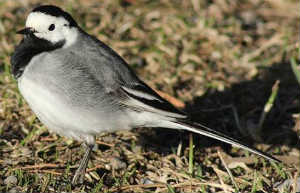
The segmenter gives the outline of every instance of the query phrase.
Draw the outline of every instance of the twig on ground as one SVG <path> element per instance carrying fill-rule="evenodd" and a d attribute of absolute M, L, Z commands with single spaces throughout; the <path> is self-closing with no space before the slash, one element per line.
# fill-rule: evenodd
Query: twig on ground
<path fill-rule="evenodd" d="M 182 141 L 181 139 L 178 145 L 177 150 L 176 156 L 177 155 L 179 157 L 180 157 L 182 148 Z"/>
<path fill-rule="evenodd" d="M 92 168 L 87 169 L 86 172 L 91 172 L 96 170 L 100 168 L 106 168 L 102 165 L 98 165 Z"/>
<path fill-rule="evenodd" d="M 11 170 L 14 171 L 19 169 L 26 170 L 35 169 L 50 168 L 62 168 L 66 167 L 62 165 L 47 163 L 43 163 L 45 164 L 33 165 L 21 167 L 18 167 Z"/>
<path fill-rule="evenodd" d="M 227 193 L 228 193 L 227 186 L 224 182 L 221 175 L 220 176 L 219 172 L 216 172 L 217 175 L 221 184 L 223 187 L 224 192 Z"/>
<path fill-rule="evenodd" d="M 58 176 L 63 175 L 62 173 L 53 171 L 51 170 L 40 170 L 36 169 L 38 170 L 30 170 L 26 172 L 33 173 L 46 173 L 56 175 L 60 175 Z"/>
<path fill-rule="evenodd" d="M 148 184 L 130 185 L 122 186 L 117 188 L 113 188 L 109 191 L 114 192 L 115 192 L 127 190 L 131 190 L 141 188 L 147 189 L 148 188 L 162 188 L 162 189 L 155 192 L 164 192 L 167 190 L 168 190 L 166 186 L 167 186 L 166 184 L 158 183 L 154 184 Z M 213 183 L 195 183 L 191 184 L 190 182 L 183 182 L 185 183 L 181 183 L 172 185 L 173 188 L 183 188 L 189 186 L 194 188 L 198 186 L 203 185 L 209 186 L 222 189 L 224 188 L 221 184 Z M 226 188 L 230 191 L 234 191 L 234 189 L 228 187 Z"/>
<path fill-rule="evenodd" d="M 191 133 L 189 133 L 189 172 L 192 176 L 193 172 L 193 166 L 194 158 L 194 154 L 193 147 L 194 149 L 193 140 L 193 134 Z"/>
<path fill-rule="evenodd" d="M 185 107 L 185 103 L 184 103 L 178 99 L 174 98 L 176 97 L 171 96 L 168 94 L 161 91 L 159 91 L 155 89 L 155 90 L 160 96 L 168 101 L 176 107 L 179 108 L 183 108 Z"/>
<path fill-rule="evenodd" d="M 107 143 L 97 140 L 96 139 L 96 144 L 103 145 L 110 147 L 114 147 L 116 145 Z"/>
<path fill-rule="evenodd" d="M 236 191 L 239 191 L 239 188 L 236 182 L 235 181 L 233 176 L 231 172 L 223 158 L 221 153 L 220 152 L 219 150 L 218 153 L 218 154 L 222 162 L 222 163 L 227 171 L 227 172 L 230 177 L 232 182 L 235 187 Z"/>

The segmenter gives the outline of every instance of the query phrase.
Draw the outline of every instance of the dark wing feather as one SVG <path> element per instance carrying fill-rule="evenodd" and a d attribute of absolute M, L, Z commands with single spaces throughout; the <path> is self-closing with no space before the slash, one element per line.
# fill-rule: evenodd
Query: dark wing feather
<path fill-rule="evenodd" d="M 185 114 L 177 109 L 171 104 L 166 100 L 164 99 L 148 86 L 142 82 L 139 83 L 141 84 L 129 85 L 132 87 L 127 87 L 123 86 L 122 89 L 126 94 L 129 98 L 129 100 L 134 100 L 138 102 L 135 107 L 139 107 L 145 111 L 153 112 L 162 114 L 171 117 L 181 118 L 185 118 L 186 116 Z"/>

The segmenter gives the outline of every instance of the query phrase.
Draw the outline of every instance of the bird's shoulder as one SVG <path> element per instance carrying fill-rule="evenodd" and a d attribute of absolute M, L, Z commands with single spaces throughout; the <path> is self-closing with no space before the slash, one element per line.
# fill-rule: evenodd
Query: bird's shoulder
<path fill-rule="evenodd" d="M 78 68 L 89 70 L 86 73 L 92 74 L 99 78 L 111 81 L 115 80 L 123 82 L 136 82 L 137 78 L 132 70 L 124 60 L 113 50 L 108 46 L 96 38 L 82 31 L 79 31 L 79 35 L 77 40 L 74 44 L 69 47 L 56 50 L 49 55 L 49 57 L 61 63 L 61 65 L 66 66 L 71 70 Z M 109 80 L 109 77 L 114 79 Z"/>

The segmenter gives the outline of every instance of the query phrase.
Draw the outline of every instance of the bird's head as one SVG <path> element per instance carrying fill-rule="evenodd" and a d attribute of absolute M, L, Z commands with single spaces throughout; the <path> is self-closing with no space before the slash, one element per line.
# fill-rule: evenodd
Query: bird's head
<path fill-rule="evenodd" d="M 27 35 L 32 35 L 37 38 L 47 41 L 52 44 L 63 43 L 65 48 L 75 42 L 78 34 L 78 29 L 77 24 L 70 14 L 64 11 L 60 8 L 52 5 L 44 5 L 36 8 L 31 11 L 27 18 L 25 28 L 16 33 Z"/>

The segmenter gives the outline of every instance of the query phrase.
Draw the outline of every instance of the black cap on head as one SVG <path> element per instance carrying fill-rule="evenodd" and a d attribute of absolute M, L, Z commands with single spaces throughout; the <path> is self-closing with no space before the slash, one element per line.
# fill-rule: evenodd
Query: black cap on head
<path fill-rule="evenodd" d="M 34 12 L 39 12 L 47 14 L 53 16 L 58 17 L 62 17 L 66 19 L 70 24 L 70 26 L 77 26 L 77 24 L 75 20 L 74 20 L 70 14 L 64 11 L 60 8 L 52 5 L 44 5 L 42 6 L 37 7 L 31 11 Z"/>

